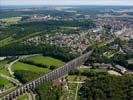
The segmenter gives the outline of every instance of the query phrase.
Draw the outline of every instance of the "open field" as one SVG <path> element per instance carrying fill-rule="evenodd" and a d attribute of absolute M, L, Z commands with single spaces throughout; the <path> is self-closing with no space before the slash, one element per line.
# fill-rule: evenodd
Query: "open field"
<path fill-rule="evenodd" d="M 108 73 L 112 75 L 122 76 L 121 75 L 121 74 L 113 70 L 108 70 Z"/>
<path fill-rule="evenodd" d="M 17 100 L 28 100 L 28 95 L 26 94 L 23 95 L 18 97 Z"/>
<path fill-rule="evenodd" d="M 43 64 L 49 66 L 53 65 L 59 67 L 63 65 L 65 63 L 63 61 L 50 57 L 46 56 L 38 55 L 37 56 L 33 56 L 31 57 L 25 58 L 25 60 L 32 61 L 36 63 Z"/>
<path fill-rule="evenodd" d="M 66 78 L 70 81 L 76 81 L 77 80 L 77 76 L 75 75 L 70 75 Z"/>
<path fill-rule="evenodd" d="M 24 40 L 37 35 L 41 33 L 40 32 L 37 32 L 27 35 L 24 37 L 17 39 L 15 39 L 11 37 L 5 39 L 1 41 L 0 42 L 1 43 L 0 47 L 1 47 L 11 44 L 23 41 Z"/>
<path fill-rule="evenodd" d="M 1 61 L 0 62 L 0 73 L 5 74 L 3 75 L 11 76 L 6 67 L 7 67 L 8 60 L 3 60 Z"/>
<path fill-rule="evenodd" d="M 8 60 L 1 60 L 0 63 L 0 68 L 4 66 L 8 63 Z"/>
<path fill-rule="evenodd" d="M 12 23 L 13 23 L 17 22 L 21 20 L 21 17 L 10 17 L 8 18 L 4 18 L 0 19 L 1 22 Z"/>
<path fill-rule="evenodd" d="M 7 37 L 9 38 L 6 38 L 0 41 L 0 47 L 5 45 L 10 44 L 11 41 L 12 43 L 13 39 L 12 37 Z"/>
<path fill-rule="evenodd" d="M 42 68 L 32 65 L 26 64 L 19 62 L 18 62 L 14 64 L 12 68 L 14 72 L 15 71 L 18 70 L 23 70 L 36 72 L 39 73 L 37 72 L 42 73 L 48 73 L 50 70 L 47 68 Z"/>
<path fill-rule="evenodd" d="M 8 89 L 14 86 L 13 83 L 12 83 L 5 79 L 0 77 L 0 85 L 4 85 L 5 89 Z"/>
<path fill-rule="evenodd" d="M 3 74 L 11 77 L 11 76 L 7 69 L 5 68 L 1 68 L 0 70 L 0 74 L 1 72 Z"/>

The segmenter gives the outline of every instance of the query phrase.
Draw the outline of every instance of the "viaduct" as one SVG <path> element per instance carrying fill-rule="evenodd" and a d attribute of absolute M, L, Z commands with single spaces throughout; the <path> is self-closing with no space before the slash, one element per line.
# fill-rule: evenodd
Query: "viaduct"
<path fill-rule="evenodd" d="M 83 64 L 84 64 L 84 63 L 89 57 L 93 51 L 93 50 L 90 51 L 70 61 L 63 66 L 56 69 L 47 74 L 45 74 L 38 78 L 19 87 L 15 90 L 0 98 L 0 100 L 12 100 L 28 91 L 29 91 L 36 88 L 37 85 L 38 87 L 38 85 L 47 81 L 51 81 L 52 80 L 57 79 L 64 76 L 70 72 L 70 71 Z"/>

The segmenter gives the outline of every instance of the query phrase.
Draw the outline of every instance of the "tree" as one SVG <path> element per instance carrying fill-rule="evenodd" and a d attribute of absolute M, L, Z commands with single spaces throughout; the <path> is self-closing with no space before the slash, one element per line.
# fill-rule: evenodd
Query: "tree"
<path fill-rule="evenodd" d="M 133 92 L 133 76 L 119 76 L 103 75 L 105 76 L 101 75 L 103 76 L 95 76 L 92 78 L 87 79 L 85 82 L 85 84 L 83 84 L 79 91 L 79 95 L 81 100 L 132 100 L 133 96 L 132 94 Z"/>

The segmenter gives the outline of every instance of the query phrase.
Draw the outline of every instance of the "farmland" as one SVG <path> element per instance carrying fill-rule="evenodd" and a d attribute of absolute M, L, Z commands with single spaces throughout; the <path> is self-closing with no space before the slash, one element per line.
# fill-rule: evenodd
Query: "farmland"
<path fill-rule="evenodd" d="M 53 65 L 59 67 L 63 65 L 65 63 L 62 61 L 48 56 L 37 55 L 39 56 L 34 56 L 26 58 L 25 60 L 32 61 L 37 63 L 42 64 L 49 66 Z"/>
<path fill-rule="evenodd" d="M 14 84 L 5 79 L 0 77 L 0 86 L 4 86 L 5 89 L 8 89 L 14 86 Z"/>
<path fill-rule="evenodd" d="M 26 64 L 19 62 L 18 62 L 14 64 L 12 69 L 14 70 L 12 71 L 23 70 L 30 71 L 44 73 L 48 73 L 49 71 L 50 70 L 46 68 L 42 68 L 32 65 Z"/>
<path fill-rule="evenodd" d="M 11 17 L 7 18 L 1 18 L 0 21 L 2 22 L 11 23 L 15 23 L 21 20 L 21 17 Z"/>
<path fill-rule="evenodd" d="M 10 76 L 10 75 L 7 69 L 8 60 L 3 60 L 1 61 L 0 62 L 0 73 L 4 74 L 5 75 Z"/>

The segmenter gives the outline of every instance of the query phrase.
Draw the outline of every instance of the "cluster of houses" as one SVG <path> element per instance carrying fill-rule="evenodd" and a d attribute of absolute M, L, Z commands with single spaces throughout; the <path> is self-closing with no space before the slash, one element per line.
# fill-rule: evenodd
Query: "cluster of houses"
<path fill-rule="evenodd" d="M 58 20 L 58 17 L 54 17 L 50 15 L 36 15 L 36 14 L 32 16 L 26 21 L 41 21 L 54 20 Z"/>
<path fill-rule="evenodd" d="M 93 30 L 85 30 L 87 31 L 82 31 L 77 34 L 67 34 L 59 32 L 54 34 L 47 34 L 43 36 L 36 36 L 29 39 L 24 42 L 27 43 L 34 43 L 35 45 L 39 45 L 40 43 L 45 44 L 56 45 L 63 48 L 68 48 L 72 51 L 75 52 L 79 52 L 81 53 L 86 50 L 87 47 L 92 44 L 101 40 L 105 38 L 106 38 L 108 37 L 104 37 L 102 34 L 102 33 L 97 32 L 93 32 Z"/>
<path fill-rule="evenodd" d="M 133 24 L 130 20 L 129 22 L 127 18 L 127 20 L 124 18 L 119 18 L 114 17 L 110 18 L 98 18 L 96 21 L 97 25 L 100 26 L 106 25 L 110 25 L 112 29 L 110 30 L 113 32 L 119 31 L 123 29 L 124 28 L 129 28 L 133 27 Z"/>

